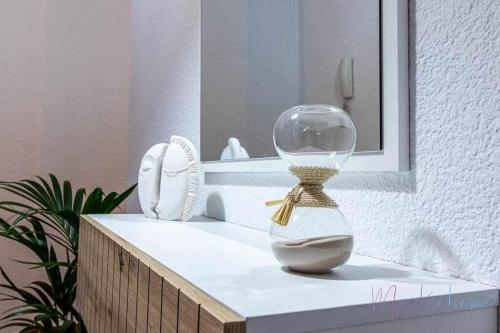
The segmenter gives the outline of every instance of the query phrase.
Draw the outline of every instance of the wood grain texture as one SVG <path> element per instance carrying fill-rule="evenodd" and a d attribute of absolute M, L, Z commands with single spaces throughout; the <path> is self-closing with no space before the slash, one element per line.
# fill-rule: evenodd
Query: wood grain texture
<path fill-rule="evenodd" d="M 112 303 L 111 328 L 111 332 L 118 332 L 119 317 L 120 295 L 120 276 L 121 278 L 120 269 L 120 253 L 121 247 L 115 243 L 113 255 L 113 288 Z M 94 333 L 93 331 L 88 333 Z"/>
<path fill-rule="evenodd" d="M 161 333 L 161 324 L 162 302 L 162 277 L 154 271 L 150 269 L 149 286 L 148 314 L 148 326 L 147 333 Z"/>
<path fill-rule="evenodd" d="M 181 290 L 180 289 L 179 299 L 178 322 L 178 333 L 197 333 L 199 328 L 199 314 L 200 304 L 195 301 Z"/>
<path fill-rule="evenodd" d="M 83 216 L 81 225 L 82 261 L 79 283 L 79 294 L 82 298 L 83 314 L 89 333 L 110 332 L 143 333 L 204 332 L 223 333 L 245 333 L 245 319 L 238 315 L 185 280 L 172 271 L 88 217 Z"/>
<path fill-rule="evenodd" d="M 128 286 L 129 257 L 129 253 L 121 247 L 119 258 L 120 272 L 120 301 L 118 326 L 119 332 L 126 332 L 127 328 L 127 324 Z"/>
<path fill-rule="evenodd" d="M 91 243 L 89 261 L 90 259 L 90 267 L 89 272 L 90 278 L 89 293 L 90 297 L 89 298 L 90 302 L 89 311 L 90 319 L 87 325 L 89 330 L 95 333 L 95 329 L 96 303 L 95 295 L 96 297 L 97 279 L 96 280 L 97 272 L 97 258 L 96 258 L 98 250 L 98 231 L 92 225 L 91 232 Z"/>
<path fill-rule="evenodd" d="M 102 306 L 101 299 L 102 286 L 103 264 L 102 265 L 103 258 L 104 240 L 105 236 L 101 233 L 97 231 L 97 238 L 98 244 L 96 258 L 96 276 L 95 301 L 95 309 L 94 332 L 101 332 L 100 328 L 101 320 L 101 304 Z"/>
<path fill-rule="evenodd" d="M 113 293 L 113 285 L 114 263 L 114 254 L 115 244 L 108 237 L 108 249 L 107 262 L 106 267 L 107 265 L 107 276 L 105 304 L 104 308 L 105 314 L 105 323 L 104 327 L 106 332 L 111 332 L 112 328 L 112 315 Z"/>
<path fill-rule="evenodd" d="M 223 304 L 204 293 L 204 292 L 181 277 L 171 270 L 123 239 L 88 216 L 82 216 L 82 219 L 93 226 L 106 235 L 117 244 L 125 248 L 130 253 L 137 257 L 142 262 L 153 269 L 161 275 L 164 279 L 168 281 L 173 285 L 184 291 L 184 293 L 188 295 L 195 301 L 206 305 L 210 312 L 217 314 L 219 318 L 229 322 L 238 321 L 244 321 L 245 319 L 241 316 L 228 308 Z"/>
<path fill-rule="evenodd" d="M 98 295 L 97 299 L 99 304 L 97 308 L 98 314 L 97 320 L 98 322 L 98 332 L 103 333 L 105 332 L 104 324 L 105 316 L 105 297 L 107 266 L 108 238 L 101 233 L 100 237 L 101 241 L 99 257 L 99 277 L 98 275 L 99 282 Z"/>
<path fill-rule="evenodd" d="M 199 315 L 199 333 L 213 333 L 217 332 L 234 333 L 238 333 L 245 332 L 245 322 L 238 321 L 234 322 L 224 322 L 222 321 L 209 311 L 201 304 Z"/>
<path fill-rule="evenodd" d="M 89 297 L 88 291 L 90 287 L 89 273 L 90 265 L 89 261 L 90 241 L 90 234 L 89 236 L 90 229 L 90 225 L 86 223 L 83 223 L 84 227 L 84 233 L 82 239 L 83 243 L 79 244 L 82 248 L 83 253 L 84 261 L 79 272 L 78 272 L 82 277 L 83 283 L 83 287 L 81 291 L 82 298 L 82 309 L 84 313 L 84 319 L 88 315 Z"/>
<path fill-rule="evenodd" d="M 86 230 L 87 223 L 82 223 L 79 228 L 78 253 L 78 267 L 77 278 L 78 308 L 83 319 L 86 317 L 86 311 L 85 304 L 86 300 L 85 291 L 87 288 L 86 278 L 85 275 L 87 271 L 85 267 L 86 255 L 85 253 L 87 245 L 85 228 Z"/>
<path fill-rule="evenodd" d="M 137 258 L 129 254 L 129 273 L 128 280 L 127 311 L 127 333 L 135 333 L 136 331 L 137 302 L 138 280 L 138 268 L 139 262 Z"/>
<path fill-rule="evenodd" d="M 92 240 L 91 235 L 91 224 L 82 223 L 86 225 L 85 228 L 84 238 L 85 244 L 83 244 L 85 260 L 84 261 L 83 271 L 84 283 L 84 287 L 82 291 L 82 294 L 84 298 L 83 303 L 85 310 L 84 312 L 85 316 L 83 317 L 85 325 L 88 325 L 88 318 L 90 318 L 90 312 L 91 302 L 90 304 L 91 296 L 90 292 L 91 290 L 91 279 L 90 275 L 91 267 L 91 258 L 90 260 Z"/>
<path fill-rule="evenodd" d="M 138 280 L 137 303 L 137 315 L 136 332 L 147 332 L 147 325 L 148 315 L 147 313 L 148 309 L 149 287 L 149 267 L 145 265 L 142 261 L 139 261 Z"/>
<path fill-rule="evenodd" d="M 90 278 L 89 291 L 89 318 L 87 321 L 87 327 L 90 331 L 95 332 L 95 326 L 94 328 L 95 318 L 95 305 L 96 307 L 95 301 L 96 275 L 96 260 L 98 241 L 98 232 L 96 228 L 92 226 L 90 233 L 91 240 L 90 241 L 90 253 L 89 258 L 90 262 L 89 273 Z"/>
<path fill-rule="evenodd" d="M 162 283 L 162 312 L 161 333 L 177 333 L 178 313 L 179 289 L 175 287 L 169 282 L 163 278 Z"/>

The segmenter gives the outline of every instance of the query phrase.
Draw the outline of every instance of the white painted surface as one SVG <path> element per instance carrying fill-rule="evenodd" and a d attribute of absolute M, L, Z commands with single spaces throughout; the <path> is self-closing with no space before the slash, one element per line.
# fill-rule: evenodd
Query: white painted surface
<path fill-rule="evenodd" d="M 409 49 L 410 59 L 410 132 L 411 172 L 343 173 L 327 185 L 327 191 L 340 205 L 341 209 L 353 226 L 356 239 L 355 251 L 362 254 L 402 263 L 493 285 L 500 286 L 499 183 L 500 138 L 497 133 L 500 122 L 499 60 L 500 44 L 500 8 L 497 0 L 440 0 L 409 0 L 410 33 Z M 133 97 L 129 147 L 130 180 L 134 182 L 142 155 L 149 146 L 172 134 L 180 134 L 196 140 L 199 136 L 199 1 L 194 0 L 134 2 L 133 21 L 134 49 L 132 88 Z M 263 202 L 269 199 L 282 198 L 295 181 L 292 176 L 275 173 L 261 174 L 208 174 L 198 210 L 212 216 L 266 230 L 273 210 L 266 209 Z M 139 211 L 133 199 L 130 211 Z"/>
<path fill-rule="evenodd" d="M 301 332 L 349 326 L 452 312 L 494 307 L 498 305 L 498 290 L 479 284 L 437 275 L 419 270 L 354 254 L 346 265 L 327 275 L 308 276 L 284 271 L 274 258 L 270 249 L 270 238 L 267 233 L 229 223 L 211 221 L 202 218 L 195 222 L 173 222 L 148 219 L 140 215 L 94 215 L 94 219 L 204 291 L 247 318 L 247 332 Z"/>
<path fill-rule="evenodd" d="M 472 333 L 497 333 L 496 322 L 496 308 L 485 309 L 451 313 L 443 314 L 435 316 L 428 316 L 395 321 L 390 321 L 379 323 L 317 332 L 315 333 L 411 333 Z"/>

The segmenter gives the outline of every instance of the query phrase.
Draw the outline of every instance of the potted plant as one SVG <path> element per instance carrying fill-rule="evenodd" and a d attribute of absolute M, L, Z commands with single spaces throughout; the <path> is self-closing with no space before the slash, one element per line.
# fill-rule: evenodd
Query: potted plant
<path fill-rule="evenodd" d="M 10 239 L 30 249 L 37 258 L 34 262 L 16 260 L 32 269 L 43 269 L 46 275 L 46 280 L 34 281 L 26 287 L 19 287 L 1 266 L 0 271 L 4 281 L 0 285 L 0 301 L 16 301 L 18 305 L 0 316 L 0 330 L 10 327 L 19 327 L 21 332 L 55 332 L 60 333 L 87 332 L 75 302 L 78 265 L 78 250 L 80 214 L 107 214 L 112 212 L 135 190 L 136 184 L 120 194 L 113 192 L 106 195 L 101 188 L 96 188 L 89 193 L 83 187 L 74 192 L 69 181 L 60 182 L 52 173 L 47 180 L 41 177 L 13 182 L 0 182 L 0 189 L 13 195 L 16 200 L 0 201 L 0 212 L 2 216 L 11 216 L 5 219 L 0 218 L 0 236 Z"/>

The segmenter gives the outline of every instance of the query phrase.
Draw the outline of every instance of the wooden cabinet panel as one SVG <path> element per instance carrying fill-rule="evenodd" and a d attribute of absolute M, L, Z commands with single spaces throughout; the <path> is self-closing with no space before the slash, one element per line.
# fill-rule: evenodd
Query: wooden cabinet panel
<path fill-rule="evenodd" d="M 86 232 L 85 232 L 87 224 L 83 223 L 80 227 L 79 231 L 80 239 L 79 237 L 78 266 L 79 268 L 77 278 L 77 286 L 78 284 L 77 293 L 77 305 L 81 315 L 84 317 L 86 316 L 85 300 L 86 302 L 85 290 L 87 289 L 86 285 L 86 278 L 85 273 L 88 271 L 84 268 L 85 266 L 85 261 L 87 256 L 85 254 L 87 247 L 81 245 L 82 243 L 86 244 Z"/>
<path fill-rule="evenodd" d="M 120 298 L 119 300 L 120 292 L 120 255 L 121 247 L 117 244 L 115 244 L 113 252 L 113 276 L 112 293 L 111 316 L 111 332 L 118 332 L 119 316 L 119 312 Z M 89 333 L 94 333 L 93 331 Z"/>
<path fill-rule="evenodd" d="M 104 312 L 105 323 L 104 326 L 104 332 L 112 332 L 112 315 L 113 293 L 113 289 L 114 259 L 114 253 L 115 245 L 112 241 L 108 239 L 108 250 L 106 260 L 106 285 L 105 296 L 104 309 L 100 310 Z"/>
<path fill-rule="evenodd" d="M 98 233 L 98 243 L 97 266 L 97 273 L 96 277 L 97 281 L 96 296 L 96 310 L 95 331 L 100 333 L 104 331 L 104 327 L 100 326 L 104 323 L 102 319 L 104 312 L 102 311 L 103 305 L 102 307 L 103 302 L 102 291 L 103 289 L 102 282 L 104 274 L 104 267 L 103 263 L 105 243 L 106 239 L 102 233 Z"/>
<path fill-rule="evenodd" d="M 128 286 L 129 259 L 129 253 L 121 247 L 119 256 L 120 282 L 120 290 L 119 303 L 120 301 L 119 310 L 119 315 L 118 326 L 119 332 L 126 332 L 127 328 L 127 324 Z"/>
<path fill-rule="evenodd" d="M 137 303 L 137 325 L 136 332 L 147 332 L 147 313 L 148 309 L 149 287 L 149 268 L 141 261 L 139 261 L 138 280 Z"/>
<path fill-rule="evenodd" d="M 105 326 L 106 310 L 106 298 L 107 276 L 107 269 L 108 249 L 109 239 L 103 236 L 102 245 L 102 251 L 99 260 L 100 269 L 100 273 L 99 304 L 100 304 L 99 309 L 99 332 L 106 332 Z"/>
<path fill-rule="evenodd" d="M 154 271 L 150 269 L 149 293 L 148 306 L 148 333 L 161 333 L 161 321 L 162 299 L 162 280 L 161 276 Z"/>
<path fill-rule="evenodd" d="M 222 332 L 232 333 L 245 332 L 245 323 L 240 321 L 233 321 L 235 322 L 228 321 L 224 321 L 218 318 L 212 313 L 208 310 L 202 305 L 200 308 L 200 321 L 199 333 L 203 333 Z"/>
<path fill-rule="evenodd" d="M 85 274 L 86 270 L 82 267 L 84 267 L 86 258 L 85 253 L 87 241 L 84 239 L 86 238 L 85 231 L 86 223 L 83 223 L 80 227 L 80 237 L 78 241 L 78 270 L 77 281 L 78 289 L 76 290 L 77 304 L 79 310 L 81 315 L 85 317 L 85 302 L 87 298 L 85 295 L 86 286 L 84 273 Z"/>
<path fill-rule="evenodd" d="M 162 285 L 162 312 L 161 333 L 176 333 L 178 325 L 178 309 L 179 293 L 179 289 L 174 286 L 169 282 L 163 278 Z"/>
<path fill-rule="evenodd" d="M 188 296 L 181 290 L 179 296 L 178 333 L 198 333 L 199 315 L 199 303 L 195 302 L 192 298 Z"/>
<path fill-rule="evenodd" d="M 235 313 L 144 253 L 85 215 L 81 221 L 79 252 L 78 301 L 84 321 L 89 333 L 110 332 L 143 333 L 245 333 L 245 319 Z"/>
<path fill-rule="evenodd" d="M 136 331 L 137 303 L 138 277 L 139 263 L 138 259 L 132 255 L 129 255 L 129 272 L 128 281 L 127 312 L 127 333 L 135 333 Z"/>
<path fill-rule="evenodd" d="M 98 233 L 95 228 L 91 228 L 90 237 L 90 254 L 89 258 L 90 262 L 89 273 L 90 278 L 89 291 L 89 320 L 87 320 L 87 329 L 92 332 L 96 332 L 95 328 L 96 302 L 96 288 L 97 282 L 96 275 L 97 262 L 96 258 L 98 250 Z"/>

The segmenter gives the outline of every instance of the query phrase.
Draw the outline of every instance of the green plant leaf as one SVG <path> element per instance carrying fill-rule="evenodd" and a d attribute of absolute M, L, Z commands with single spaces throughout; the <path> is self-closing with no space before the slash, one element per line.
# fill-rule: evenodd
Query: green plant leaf
<path fill-rule="evenodd" d="M 86 189 L 80 187 L 74 194 L 70 181 L 59 181 L 56 176 L 49 174 L 49 180 L 37 176 L 35 180 L 27 179 L 16 182 L 0 182 L 0 190 L 9 192 L 20 200 L 0 201 L 0 210 L 14 215 L 7 220 L 0 219 L 0 237 L 8 238 L 28 248 L 38 257 L 38 261 L 17 261 L 28 266 L 32 269 L 44 269 L 48 281 L 34 281 L 25 288 L 18 287 L 0 266 L 0 273 L 6 283 L 0 284 L 1 300 L 14 300 L 21 302 L 20 306 L 8 310 L 0 321 L 0 330 L 9 327 L 19 327 L 24 331 L 34 328 L 53 333 L 54 327 L 58 327 L 57 332 L 86 333 L 86 329 L 80 314 L 74 305 L 76 294 L 76 284 L 78 273 L 78 239 L 81 214 L 109 214 L 115 209 L 130 195 L 137 185 L 132 186 L 122 193 L 112 192 L 106 195 L 99 186 L 86 195 Z M 63 247 L 66 255 L 64 260 L 58 259 L 54 247 L 55 243 Z"/>
<path fill-rule="evenodd" d="M 99 206 L 102 200 L 102 198 L 104 194 L 101 188 L 95 188 L 89 195 L 86 200 L 82 210 L 81 214 L 90 214 L 94 213 L 99 212 Z"/>
<path fill-rule="evenodd" d="M 52 183 L 52 187 L 54 192 L 56 203 L 56 207 L 54 208 L 60 209 L 58 210 L 63 209 L 63 201 L 61 189 L 58 179 L 52 174 L 49 175 Z"/>
<path fill-rule="evenodd" d="M 105 209 L 103 213 L 108 214 L 112 212 L 114 210 L 127 199 L 137 186 L 137 184 L 134 184 L 121 194 L 116 197 Z"/>
<path fill-rule="evenodd" d="M 84 198 L 85 194 L 85 189 L 81 188 L 76 192 L 72 210 L 76 215 L 80 215 L 82 208 Z"/>
<path fill-rule="evenodd" d="M 71 210 L 73 206 L 73 200 L 72 187 L 70 182 L 68 181 L 64 181 L 63 186 L 63 209 L 66 210 Z"/>

